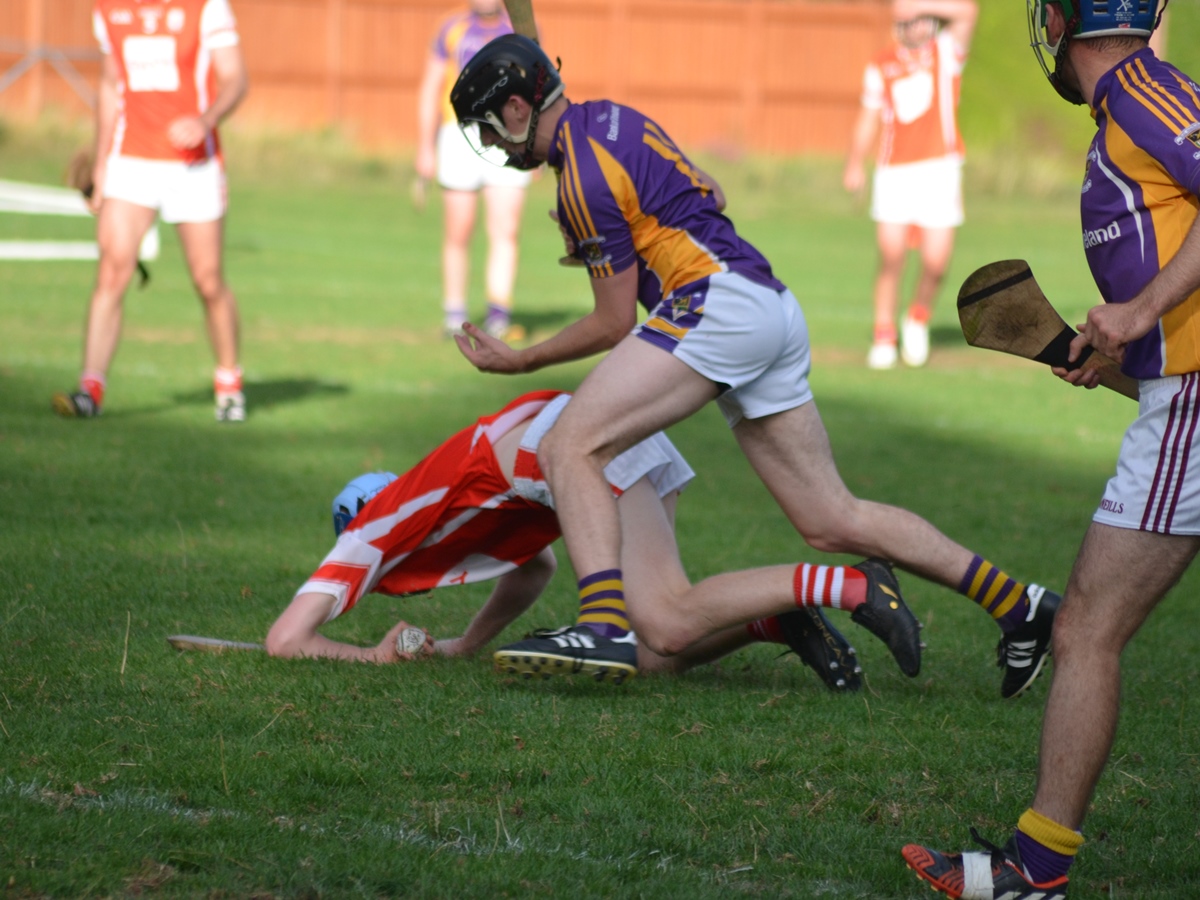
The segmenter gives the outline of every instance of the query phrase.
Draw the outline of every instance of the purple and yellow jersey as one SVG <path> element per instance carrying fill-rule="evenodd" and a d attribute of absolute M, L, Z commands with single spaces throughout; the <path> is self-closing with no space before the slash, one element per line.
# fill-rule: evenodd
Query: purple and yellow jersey
<path fill-rule="evenodd" d="M 452 123 L 457 120 L 450 102 L 450 93 L 461 71 L 469 60 L 485 45 L 495 38 L 514 33 L 506 13 L 484 19 L 469 10 L 448 16 L 440 25 L 431 49 L 435 57 L 447 63 L 442 95 L 442 123 Z"/>
<path fill-rule="evenodd" d="M 1174 67 L 1156 58 L 1150 49 L 1142 49 L 1103 76 L 1096 86 L 1093 115 L 1099 129 L 1090 148 L 1081 201 L 1084 248 L 1092 273 L 1105 301 L 1119 303 L 1132 299 L 1176 255 L 1200 208 L 1200 88 Z M 1135 378 L 1151 378 L 1200 371 L 1200 294 L 1199 290 L 1161 318 L 1156 328 L 1127 346 L 1122 371 Z"/>
<path fill-rule="evenodd" d="M 606 278 L 638 265 L 638 300 L 649 311 L 672 295 L 682 300 L 709 277 L 722 272 L 735 272 L 754 282 L 779 291 L 785 290 L 760 252 L 738 236 L 731 221 L 718 211 L 711 189 L 702 183 L 695 168 L 658 125 L 634 109 L 603 100 L 571 105 L 560 119 L 547 159 L 558 174 L 558 215 L 576 247 L 576 256 L 587 265 L 593 278 Z"/>

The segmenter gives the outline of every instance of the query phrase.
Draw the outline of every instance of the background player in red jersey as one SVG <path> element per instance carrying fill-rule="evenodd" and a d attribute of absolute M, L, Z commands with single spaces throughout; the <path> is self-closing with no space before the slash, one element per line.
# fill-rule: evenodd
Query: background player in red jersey
<path fill-rule="evenodd" d="M 535 455 L 542 436 L 556 420 L 571 396 L 562 392 L 544 391 L 524 395 L 454 435 L 403 476 L 375 472 L 352 480 L 333 502 L 334 525 L 339 541 L 268 632 L 267 652 L 284 657 L 326 657 L 384 663 L 410 658 L 396 650 L 396 637 L 408 623 L 399 621 L 376 647 L 361 647 L 331 640 L 318 633 L 320 626 L 353 608 L 368 592 L 405 596 L 447 586 L 497 579 L 491 595 L 460 636 L 428 643 L 424 653 L 471 657 L 537 600 L 557 568 L 550 545 L 560 534 L 552 499 Z M 674 510 L 679 491 L 694 477 L 689 465 L 661 432 L 621 454 L 605 469 L 627 534 L 628 564 L 634 580 L 665 577 L 686 582 L 674 537 Z M 834 690 L 856 690 L 860 683 L 854 650 L 815 606 L 722 631 L 668 660 L 637 647 L 640 668 L 653 671 L 682 671 L 759 640 L 788 644 Z M 585 661 L 579 670 L 601 680 L 621 680 L 633 673 L 612 666 Z"/>
<path fill-rule="evenodd" d="M 878 135 L 879 144 L 872 190 L 871 216 L 875 223 L 880 262 L 874 286 L 874 338 L 867 362 L 874 369 L 893 368 L 897 359 L 896 319 L 905 258 L 915 228 L 921 267 L 914 294 L 901 327 L 901 355 L 906 365 L 923 366 L 929 355 L 928 323 L 938 289 L 950 262 L 956 230 L 963 218 L 961 177 L 963 146 L 956 119 L 961 75 L 978 13 L 975 0 L 894 0 L 895 42 L 870 61 L 864 74 L 862 106 L 854 128 L 843 180 L 846 189 L 857 194 L 866 184 L 866 158 Z"/>
<path fill-rule="evenodd" d="M 77 391 L 55 394 L 52 407 L 62 416 L 89 418 L 99 414 L 103 405 L 107 373 L 119 342 L 125 291 L 136 267 L 139 244 L 157 215 L 176 226 L 192 280 L 205 308 L 207 328 L 217 364 L 213 377 L 218 421 L 240 422 L 246 417 L 240 365 L 238 307 L 222 271 L 223 220 L 226 208 L 225 178 L 216 129 L 246 95 L 247 77 L 233 15 L 226 0 L 172 0 L 168 3 L 133 0 L 97 0 L 93 15 L 94 30 L 104 55 L 96 114 L 94 190 L 89 202 L 96 215 L 100 258 L 86 326 L 83 365 Z"/>

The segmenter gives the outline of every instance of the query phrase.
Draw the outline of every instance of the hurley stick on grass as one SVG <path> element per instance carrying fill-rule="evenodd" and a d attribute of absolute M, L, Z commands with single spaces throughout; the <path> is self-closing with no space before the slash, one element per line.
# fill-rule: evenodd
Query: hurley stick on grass
<path fill-rule="evenodd" d="M 1000 351 L 1060 368 L 1096 370 L 1103 386 L 1136 400 L 1140 394 L 1137 381 L 1123 374 L 1115 361 L 1087 347 L 1074 363 L 1068 362 L 1069 345 L 1077 332 L 1066 323 L 1050 303 L 1038 285 L 1028 264 L 1022 260 L 1008 260 L 989 264 L 979 269 L 966 279 L 960 290 L 957 303 L 962 331 L 969 345 Z"/>

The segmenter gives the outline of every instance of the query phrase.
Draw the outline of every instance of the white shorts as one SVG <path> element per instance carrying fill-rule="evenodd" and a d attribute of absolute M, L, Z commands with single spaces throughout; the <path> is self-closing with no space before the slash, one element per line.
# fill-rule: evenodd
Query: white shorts
<path fill-rule="evenodd" d="M 801 308 L 789 290 L 780 292 L 733 273 L 722 273 L 709 277 L 707 289 L 666 298 L 633 333 L 641 339 L 667 350 L 695 371 L 723 387 L 717 402 L 731 428 L 744 418 L 754 419 L 798 407 L 814 398 L 807 379 L 812 364 L 806 323 Z"/>
<path fill-rule="evenodd" d="M 604 475 L 616 494 L 623 493 L 644 477 L 648 478 L 660 497 L 682 490 L 696 474 L 665 434 L 658 432 L 618 455 L 604 467 Z M 514 465 L 514 488 L 517 494 L 534 502 L 554 509 L 554 503 L 548 485 L 536 464 L 536 453 L 541 440 L 554 424 L 571 398 L 571 394 L 563 394 L 548 403 L 531 422 L 520 442 L 520 451 L 531 456 L 523 465 L 519 460 Z"/>
<path fill-rule="evenodd" d="M 1139 417 L 1127 429 L 1119 454 L 1116 473 L 1107 484 L 1100 506 L 1092 518 L 1095 522 L 1121 528 L 1176 535 L 1200 535 L 1200 427 L 1200 373 L 1140 381 Z"/>
<path fill-rule="evenodd" d="M 489 186 L 526 188 L 530 182 L 532 173 L 504 166 L 505 155 L 496 147 L 493 151 L 493 159 L 488 159 L 476 152 L 456 123 L 446 123 L 440 127 L 437 139 L 437 181 L 443 189 L 474 192 Z"/>
<path fill-rule="evenodd" d="M 108 158 L 102 197 L 122 200 L 144 207 L 157 210 L 164 223 L 194 223 L 215 221 L 224 217 L 228 205 L 225 175 L 220 159 L 215 157 L 192 165 L 181 161 L 154 160 L 113 155 Z"/>
<path fill-rule="evenodd" d="M 925 228 L 939 228 L 958 227 L 963 221 L 962 184 L 962 160 L 954 157 L 936 159 L 900 165 L 878 167 L 874 172 L 872 193 L 871 218 L 876 222 L 914 225 Z"/>

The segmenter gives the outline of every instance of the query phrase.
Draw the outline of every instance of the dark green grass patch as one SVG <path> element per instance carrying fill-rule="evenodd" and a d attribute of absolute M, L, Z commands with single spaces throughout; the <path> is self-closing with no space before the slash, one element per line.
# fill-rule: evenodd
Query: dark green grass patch
<path fill-rule="evenodd" d="M 0 263 L 0 886 L 19 896 L 639 896 L 926 897 L 898 858 L 909 840 L 964 846 L 970 824 L 1001 840 L 1031 797 L 1044 683 L 1016 703 L 999 701 L 993 624 L 953 592 L 907 577 L 902 582 L 929 644 L 920 677 L 905 680 L 876 640 L 843 619 L 867 672 L 861 695 L 833 697 L 794 659 L 760 646 L 679 678 L 639 678 L 620 689 L 569 683 L 528 684 L 492 673 L 489 658 L 389 667 L 175 654 L 163 638 L 179 631 L 256 641 L 330 546 L 328 498 L 363 469 L 408 467 L 448 434 L 527 388 L 576 386 L 587 362 L 517 379 L 478 375 L 439 337 L 438 212 L 412 213 L 401 168 L 369 165 L 328 152 L 312 178 L 293 168 L 235 164 L 226 267 L 242 308 L 250 420 L 240 428 L 212 422 L 209 347 L 171 232 L 147 290 L 131 290 L 105 414 L 95 422 L 60 421 L 48 411 L 51 392 L 73 385 L 92 266 L 86 263 Z M 745 234 L 766 251 L 805 307 L 814 341 L 814 387 L 845 479 L 857 493 L 910 507 L 1019 577 L 1061 588 L 1134 406 L 1116 395 L 1069 390 L 1032 364 L 964 347 L 948 289 L 934 320 L 934 356 L 926 370 L 865 371 L 874 249 L 866 216 L 834 192 L 836 168 L 822 163 L 712 163 Z M 1121 733 L 1091 813 L 1071 896 L 1182 897 L 1200 891 L 1199 784 L 1195 576 L 1187 577 L 1128 649 Z M 804 548 L 750 470 L 712 408 L 670 432 L 700 474 L 679 505 L 682 559 L 694 577 L 753 565 L 822 558 Z M 1071 202 L 973 195 L 949 283 L 994 258 L 1025 257 L 1070 322 L 1094 302 Z M 545 334 L 589 308 L 582 275 L 557 267 L 558 234 L 547 218 L 552 178 L 533 188 L 523 240 L 516 319 Z M 372 643 L 400 616 L 446 636 L 461 629 L 487 593 L 483 585 L 403 601 L 373 596 L 328 630 L 341 639 Z M 572 577 L 564 564 L 540 604 L 505 637 L 573 615 Z"/>

